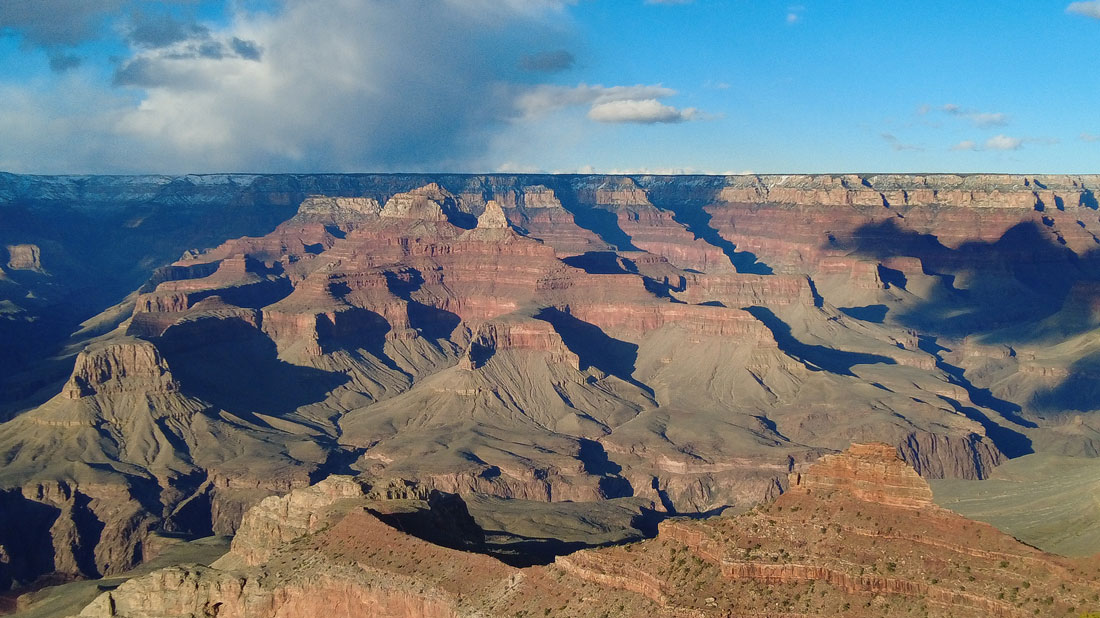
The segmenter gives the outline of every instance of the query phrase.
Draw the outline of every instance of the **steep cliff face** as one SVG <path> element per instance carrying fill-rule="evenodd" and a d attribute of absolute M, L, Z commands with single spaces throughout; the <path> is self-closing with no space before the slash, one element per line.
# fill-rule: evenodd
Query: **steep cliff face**
<path fill-rule="evenodd" d="M 128 340 L 105 345 L 86 348 L 78 354 L 72 376 L 62 392 L 67 398 L 74 399 L 99 394 L 116 394 L 127 392 L 164 394 L 178 391 L 179 385 L 173 378 L 167 364 L 155 346 L 150 343 L 139 340 Z"/>
<path fill-rule="evenodd" d="M 477 554 L 440 548 L 390 528 L 363 508 L 362 487 L 338 478 L 255 507 L 245 521 L 262 522 L 273 533 L 235 540 L 233 552 L 211 567 L 171 567 L 131 581 L 103 594 L 79 613 L 86 617 L 156 618 L 181 615 L 256 616 L 306 616 L 321 610 L 332 616 L 488 616 L 551 615 L 572 617 L 661 615 L 680 616 L 778 615 L 788 616 L 975 615 L 1005 616 L 1058 615 L 1087 611 L 1100 589 L 1094 562 L 1064 560 L 1029 547 L 985 526 L 936 507 L 923 497 L 928 488 L 888 445 L 866 443 L 809 467 L 801 477 L 803 488 L 742 515 L 701 520 L 666 520 L 655 539 L 613 547 L 585 550 L 559 557 L 550 565 L 516 569 Z"/>
<path fill-rule="evenodd" d="M 11 270 L 23 270 L 27 271 L 44 272 L 41 259 L 41 250 L 36 244 L 17 244 L 7 246 L 7 268 Z"/>
<path fill-rule="evenodd" d="M 817 456 L 843 449 L 853 440 L 886 442 L 924 477 L 984 478 L 1000 462 L 1035 450 L 1088 455 L 1100 454 L 1096 376 L 1100 224 L 1095 212 L 1097 176 L 509 176 L 407 175 L 40 179 L 0 176 L 0 196 L 20 224 L 0 230 L 5 253 L 0 346 L 19 340 L 20 403 L 0 427 L 0 487 L 10 492 L 34 483 L 106 484 L 129 489 L 148 526 L 187 532 L 234 532 L 248 507 L 336 470 L 419 483 L 429 489 L 548 501 L 643 497 L 670 513 L 706 514 L 775 497 Z M 124 302 L 87 321 L 58 361 L 30 349 L 32 329 L 56 322 L 32 318 L 58 305 L 28 300 L 28 290 L 54 294 L 80 280 L 95 288 L 95 260 L 127 282 L 143 271 L 146 279 L 88 307 Z M 30 233 L 52 216 L 66 225 L 92 220 L 115 231 L 69 244 Z M 99 551 L 129 556 L 127 542 L 82 531 L 81 545 L 110 543 Z M 133 239 L 145 234 L 166 239 L 155 251 Z"/>
<path fill-rule="evenodd" d="M 622 590 L 630 590 L 668 606 L 690 607 L 699 615 L 734 615 L 777 612 L 781 615 L 823 615 L 872 616 L 914 613 L 932 616 L 967 615 L 1021 616 L 1071 613 L 1090 608 L 1098 588 L 1093 560 L 1072 561 L 1040 552 L 982 524 L 968 520 L 931 504 L 929 486 L 899 458 L 894 447 L 883 444 L 856 444 L 844 453 L 827 456 L 792 480 L 792 491 L 743 515 L 696 521 L 674 520 L 662 523 L 657 538 L 632 547 L 585 551 L 558 559 L 557 565 L 574 576 Z"/>
<path fill-rule="evenodd" d="M 897 457 L 896 449 L 891 445 L 880 444 L 855 444 L 842 454 L 826 456 L 805 473 L 792 473 L 789 489 L 789 493 L 841 492 L 857 499 L 896 507 L 918 509 L 929 507 L 932 503 L 932 492 L 928 485 L 913 468 Z"/>
<path fill-rule="evenodd" d="M 342 502 L 361 502 L 367 497 L 362 484 L 349 477 L 332 476 L 310 487 L 293 491 L 285 495 L 266 498 L 246 513 L 234 538 L 231 550 L 232 557 L 250 566 L 266 563 L 275 551 L 287 543 L 315 532 L 323 525 L 332 524 L 326 518 Z"/>

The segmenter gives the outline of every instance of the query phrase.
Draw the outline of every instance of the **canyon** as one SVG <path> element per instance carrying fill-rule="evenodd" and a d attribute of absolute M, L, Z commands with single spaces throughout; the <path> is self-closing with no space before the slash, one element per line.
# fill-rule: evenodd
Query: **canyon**
<path fill-rule="evenodd" d="M 1046 554 L 995 530 L 934 506 L 928 485 L 885 444 L 858 444 L 842 454 L 832 455 L 793 478 L 791 491 L 744 514 L 691 521 L 677 518 L 663 523 L 654 539 L 602 549 L 581 550 L 546 565 L 517 569 L 480 554 L 439 547 L 382 522 L 388 500 L 350 477 L 331 477 L 311 487 L 266 499 L 247 513 L 230 551 L 210 566 L 184 565 L 154 571 L 101 594 L 78 614 L 90 618 L 156 618 L 180 616 L 331 616 L 638 616 L 643 615 L 698 616 L 761 615 L 776 616 L 986 615 L 991 616 L 1068 615 L 1089 608 L 1100 588 L 1097 561 L 1074 561 Z"/>
<path fill-rule="evenodd" d="M 1009 462 L 1036 455 L 1088 460 L 1100 456 L 1100 394 L 1094 378 L 1100 357 L 1100 217 L 1096 195 L 1100 176 L 918 175 L 657 176 L 455 175 L 230 175 L 171 177 L 39 177 L 0 174 L 0 586 L 18 592 L 67 579 L 118 575 L 156 556 L 159 535 L 237 535 L 224 564 L 153 572 L 142 585 L 162 592 L 160 612 L 204 612 L 195 599 L 239 587 L 218 615 L 295 615 L 321 598 L 407 615 L 464 615 L 508 590 L 554 590 L 567 577 L 602 601 L 687 615 L 738 606 L 732 590 L 764 603 L 768 581 L 805 590 L 826 581 L 831 592 L 789 615 L 827 615 L 875 596 L 915 611 L 911 596 L 1008 616 L 1030 602 L 956 588 L 958 574 L 894 577 L 870 547 L 851 547 L 875 574 L 839 567 L 816 550 L 762 524 L 773 519 L 875 542 L 915 543 L 918 512 L 928 534 L 979 530 L 1013 564 L 1057 560 L 934 507 L 926 480 L 979 481 Z M 696 583 L 630 554 L 666 551 L 671 543 L 697 557 L 704 580 L 747 582 L 686 597 Z M 381 538 L 402 548 L 403 571 L 365 560 Z M 393 530 L 409 517 L 450 533 L 424 541 Z M 733 560 L 730 537 L 755 539 L 768 560 Z M 493 547 L 491 513 L 518 504 L 541 517 L 499 516 L 501 543 Z M 295 542 L 323 564 L 320 577 L 287 556 Z M 1052 592 L 1062 613 L 1085 606 L 1084 597 Z M 448 573 L 415 574 L 414 561 L 453 563 Z M 852 508 L 909 535 L 868 529 Z M 821 494 L 842 496 L 843 517 L 818 499 Z M 604 513 L 609 523 L 585 524 L 585 508 Z M 505 594 L 492 612 L 522 609 Z M 486 572 L 476 583 L 461 579 L 463 568 Z M 359 568 L 376 574 L 366 589 Z M 847 451 L 852 442 L 885 444 Z M 240 578 L 234 568 L 265 571 Z M 281 514 L 261 524 L 264 508 Z"/>

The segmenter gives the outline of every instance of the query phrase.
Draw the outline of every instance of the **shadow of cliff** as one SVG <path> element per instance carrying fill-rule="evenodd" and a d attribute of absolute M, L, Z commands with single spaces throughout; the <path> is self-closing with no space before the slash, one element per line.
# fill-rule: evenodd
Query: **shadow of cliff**
<path fill-rule="evenodd" d="M 95 578 L 102 576 L 96 563 L 95 549 L 98 545 L 105 526 L 104 522 L 99 519 L 90 507 L 91 498 L 79 492 L 74 492 L 71 516 L 78 538 L 72 547 L 74 559 L 80 572 L 86 576 Z"/>
<path fill-rule="evenodd" d="M 753 306 L 743 308 L 770 330 L 780 350 L 811 368 L 816 368 L 840 375 L 853 376 L 852 366 L 868 364 L 897 364 L 893 358 L 879 355 L 844 351 L 822 346 L 802 343 L 793 336 L 790 326 L 783 321 L 769 309 L 761 306 Z"/>
<path fill-rule="evenodd" d="M 574 220 L 577 225 L 595 234 L 607 244 L 620 251 L 638 251 L 639 249 L 633 245 L 631 237 L 619 226 L 617 214 L 611 211 L 600 208 L 592 204 L 582 203 L 568 179 L 555 179 L 547 184 L 554 192 L 562 206 L 573 215 Z"/>
<path fill-rule="evenodd" d="M 248 190 L 241 186 L 219 201 L 234 208 L 179 203 L 179 191 L 191 196 L 204 189 L 195 185 L 180 188 L 166 185 L 156 195 L 124 199 L 121 204 L 102 193 L 103 187 L 85 193 L 83 184 L 95 185 L 100 179 L 95 177 L 81 181 L 74 198 L 63 192 L 61 198 L 43 193 L 42 199 L 17 199 L 4 203 L 0 217 L 0 245 L 30 243 L 43 247 L 43 264 L 49 272 L 48 284 L 32 288 L 45 302 L 34 324 L 0 339 L 0 408 L 32 395 L 27 408 L 45 400 L 16 373 L 48 363 L 71 333 L 80 328 L 80 323 L 115 304 L 146 281 L 156 266 L 170 263 L 190 248 L 215 246 L 227 238 L 265 235 L 296 212 L 297 203 L 278 196 L 257 195 L 250 202 L 237 201 L 237 194 Z M 19 359 L 5 364 L 4 358 Z"/>
<path fill-rule="evenodd" d="M 383 511 L 368 507 L 370 512 L 391 527 L 430 543 L 462 551 L 487 552 L 485 532 L 479 527 L 471 515 L 464 500 L 458 494 L 450 494 L 432 490 L 427 497 L 425 508 L 416 508 L 405 510 Z"/>
<path fill-rule="evenodd" d="M 577 457 L 581 462 L 586 473 L 600 477 L 599 488 L 603 498 L 612 498 L 629 497 L 634 495 L 634 489 L 629 481 L 619 475 L 623 468 L 609 459 L 608 455 L 602 444 L 593 440 L 580 438 L 579 443 L 579 449 Z"/>
<path fill-rule="evenodd" d="M 986 435 L 1003 454 L 1010 458 L 1014 458 L 1033 453 L 1032 441 L 1023 434 L 996 422 L 976 408 L 963 405 L 958 400 L 939 394 L 940 399 L 947 403 L 957 412 L 981 425 Z"/>
<path fill-rule="evenodd" d="M 935 235 L 904 230 L 891 220 L 858 228 L 847 243 L 841 242 L 832 245 L 850 247 L 854 254 L 875 258 L 908 257 L 921 259 L 923 273 L 938 278 L 938 285 L 912 308 L 890 314 L 898 323 L 923 333 L 919 348 L 932 354 L 951 381 L 967 390 L 973 403 L 992 410 L 1020 427 L 1036 427 L 1020 415 L 1024 404 L 1039 412 L 1100 410 L 1100 390 L 1091 385 L 1100 371 L 1100 355 L 1089 355 L 1070 365 L 1068 376 L 1057 385 L 1037 392 L 1028 402 L 1010 402 L 997 398 L 987 389 L 978 389 L 965 377 L 962 369 L 944 362 L 937 337 L 957 338 L 972 337 L 988 345 L 1052 345 L 1100 327 L 1100 319 L 1093 308 L 1100 306 L 1100 250 L 1095 249 L 1079 255 L 1045 232 L 1036 221 L 1018 222 L 994 242 L 968 241 L 953 249 L 943 245 Z M 1029 452 L 1030 445 L 1014 435 L 1000 433 L 1006 454 Z M 998 425 L 994 432 L 1013 430 Z M 966 288 L 958 285 L 960 280 L 966 281 Z"/>
<path fill-rule="evenodd" d="M 882 324 L 890 309 L 884 304 L 871 304 L 873 305 L 846 307 L 838 307 L 839 311 L 853 318 L 868 322 Z"/>
<path fill-rule="evenodd" d="M 317 317 L 317 329 L 318 343 L 324 353 L 330 353 L 337 350 L 364 350 L 390 370 L 407 375 L 385 351 L 386 336 L 392 329 L 390 324 L 381 315 L 366 309 L 355 307 L 340 312 L 333 318 L 323 314 Z"/>
<path fill-rule="evenodd" d="M 720 250 L 727 256 L 737 272 L 751 274 L 769 275 L 774 273 L 773 269 L 751 252 L 738 250 L 735 244 L 723 237 L 711 223 L 712 215 L 705 209 L 705 205 L 717 203 L 719 194 L 725 182 L 693 186 L 693 191 L 673 190 L 663 190 L 659 186 L 647 187 L 649 198 L 654 206 L 672 213 L 674 221 L 685 227 L 696 238 Z"/>
<path fill-rule="evenodd" d="M 322 401 L 330 391 L 348 381 L 348 376 L 287 363 L 279 359 L 275 343 L 261 331 L 242 321 L 207 318 L 172 326 L 156 342 L 183 392 L 203 400 L 225 411 L 244 416 L 257 412 L 272 415 L 284 415 L 304 405 Z"/>
<path fill-rule="evenodd" d="M 581 369 L 593 367 L 607 374 L 612 375 L 639 388 L 652 397 L 653 390 L 633 377 L 638 355 L 638 345 L 613 338 L 606 334 L 602 329 L 555 308 L 542 309 L 534 318 L 549 322 L 561 337 L 566 346 L 578 356 Z"/>
<path fill-rule="evenodd" d="M 421 302 L 413 298 L 413 294 L 421 289 L 425 281 L 422 273 L 416 268 L 407 267 L 397 271 L 384 272 L 389 290 L 407 303 L 407 314 L 410 327 L 416 330 L 425 338 L 431 340 L 448 339 L 454 330 L 461 322 L 461 318 L 457 314 Z"/>
<path fill-rule="evenodd" d="M 41 576 L 52 573 L 55 569 L 55 552 L 51 528 L 61 514 L 60 508 L 24 498 L 20 490 L 0 491 L 0 544 L 5 550 L 5 560 L 0 561 L 0 590 L 6 590 L 28 584 Z"/>
<path fill-rule="evenodd" d="M 939 283 L 928 298 L 914 307 L 893 317 L 903 325 L 940 336 L 957 337 L 982 334 L 986 343 L 1034 342 L 1034 331 L 1023 329 L 1013 332 L 995 332 L 1015 326 L 1026 326 L 1053 315 L 1061 310 L 1073 286 L 1080 281 L 1100 281 L 1097 251 L 1080 256 L 1045 235 L 1034 221 L 1021 222 L 1009 229 L 995 242 L 969 241 L 954 249 L 944 246 L 935 235 L 901 229 L 892 219 L 881 223 L 864 225 L 854 231 L 850 240 L 832 245 L 851 249 L 854 254 L 878 259 L 908 257 L 920 259 L 924 273 L 937 278 Z M 905 288 L 905 283 L 895 276 L 882 281 Z M 966 277 L 967 288 L 955 286 L 960 277 Z M 1096 326 L 1083 322 L 1076 333 Z"/>
<path fill-rule="evenodd" d="M 936 366 L 948 376 L 949 382 L 963 388 L 967 393 L 970 400 L 976 404 L 985 408 L 993 410 L 1006 419 L 1019 426 L 1029 428 L 1036 428 L 1036 424 L 1021 417 L 1022 407 L 1015 403 L 998 398 L 988 389 L 978 387 L 965 377 L 963 369 L 949 363 L 943 359 L 941 353 L 949 349 L 938 344 L 935 337 L 927 335 L 918 335 L 918 348 L 934 357 Z"/>
<path fill-rule="evenodd" d="M 1046 413 L 1071 412 L 1087 412 L 1100 411 L 1100 352 L 1095 352 L 1080 359 L 1071 365 L 1067 376 L 1057 385 L 1037 391 L 1029 402 L 1032 407 L 1038 411 Z"/>
<path fill-rule="evenodd" d="M 617 253 L 610 251 L 591 251 L 581 254 L 562 258 L 561 261 L 572 267 L 581 269 L 590 274 L 629 274 L 638 272 L 636 266 L 628 271 L 623 265 L 633 266 L 632 262 L 624 258 L 620 258 Z"/>

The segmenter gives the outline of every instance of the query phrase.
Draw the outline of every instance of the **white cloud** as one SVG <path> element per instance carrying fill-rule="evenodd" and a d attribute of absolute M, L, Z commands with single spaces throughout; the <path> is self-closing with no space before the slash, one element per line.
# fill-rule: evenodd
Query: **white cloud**
<path fill-rule="evenodd" d="M 581 84 L 575 87 L 544 85 L 533 88 L 516 98 L 516 106 L 522 118 L 530 120 L 562 109 L 589 106 L 587 116 L 592 120 L 605 123 L 634 123 L 645 124 L 679 122 L 699 118 L 699 112 L 693 108 L 680 109 L 664 104 L 659 100 L 678 94 L 675 90 L 660 85 L 606 86 Z"/>
<path fill-rule="evenodd" d="M 964 119 L 972 122 L 975 126 L 982 127 L 1002 126 L 1007 125 L 1009 119 L 1006 113 L 994 112 L 983 112 L 971 109 L 963 108 L 955 104 L 945 104 L 938 109 L 948 115 Z M 923 106 L 918 109 L 918 114 L 922 115 L 927 114 L 929 110 L 928 106 Z"/>
<path fill-rule="evenodd" d="M 144 154 L 141 145 L 119 136 L 114 127 L 131 104 L 128 97 L 88 79 L 83 71 L 73 70 L 48 81 L 43 80 L 27 85 L 0 84 L 0 148 L 0 170 L 29 173 L 124 172 L 134 170 Z M 47 100 L 53 102 L 48 106 L 42 103 Z"/>
<path fill-rule="evenodd" d="M 556 169 L 549 173 L 560 174 L 595 174 L 618 175 L 708 175 L 727 176 L 750 175 L 754 173 L 750 170 L 744 171 L 722 170 L 688 167 L 648 167 L 644 166 L 624 168 L 616 167 L 603 167 L 590 165 Z"/>
<path fill-rule="evenodd" d="M 1020 138 L 1011 137 L 1000 134 L 987 139 L 984 145 L 985 149 L 990 150 L 1017 150 L 1023 145 L 1024 140 Z"/>
<path fill-rule="evenodd" d="M 667 123 L 675 123 L 693 119 L 698 112 L 693 108 L 686 108 L 682 110 L 661 103 L 655 99 L 627 100 L 605 102 L 593 105 L 587 114 L 589 118 L 598 122 L 611 123 L 637 123 L 644 124 Z"/>
<path fill-rule="evenodd" d="M 1066 9 L 1066 13 L 1082 15 L 1100 20 L 1100 0 L 1090 0 L 1088 1 L 1079 1 L 1070 3 Z"/>
<path fill-rule="evenodd" d="M 802 15 L 805 10 L 805 5 L 794 5 L 788 7 L 786 17 L 786 22 L 792 25 L 798 23 L 801 19 Z"/>
<path fill-rule="evenodd" d="M 546 171 L 536 166 L 521 164 L 511 161 L 507 161 L 498 165 L 495 170 L 497 173 L 514 174 L 527 174 L 544 173 Z"/>
<path fill-rule="evenodd" d="M 1000 134 L 989 138 L 980 144 L 972 140 L 961 141 L 950 149 L 954 151 L 1012 151 L 1021 149 L 1026 144 L 1052 145 L 1059 143 L 1058 139 L 1047 137 L 1013 137 Z"/>
<path fill-rule="evenodd" d="M 1088 142 L 1100 142 L 1100 135 L 1092 134 L 1086 132 L 1082 132 L 1079 137 L 1081 141 Z"/>
<path fill-rule="evenodd" d="M 525 118 L 532 118 L 570 107 L 588 105 L 596 105 L 616 101 L 659 99 L 675 95 L 677 91 L 658 85 L 644 85 L 607 87 L 600 85 L 589 86 L 583 83 L 575 87 L 548 85 L 537 86 L 520 95 L 516 100 L 516 107 Z"/>
<path fill-rule="evenodd" d="M 439 2 L 392 2 L 388 0 L 295 0 L 270 13 L 237 11 L 227 26 L 204 25 L 203 36 L 156 47 L 135 47 L 115 78 L 133 88 L 124 90 L 93 82 L 93 70 L 77 68 L 43 83 L 0 86 L 0 161 L 5 169 L 33 172 L 114 172 L 467 170 L 479 166 L 496 135 L 510 127 L 518 87 L 508 81 L 523 54 L 561 44 L 569 36 L 561 9 L 567 2 L 552 0 L 443 0 Z M 75 74 L 82 74 L 78 89 L 71 90 Z M 220 49 L 196 47 L 213 43 Z M 611 88 L 603 97 L 617 96 Z"/>

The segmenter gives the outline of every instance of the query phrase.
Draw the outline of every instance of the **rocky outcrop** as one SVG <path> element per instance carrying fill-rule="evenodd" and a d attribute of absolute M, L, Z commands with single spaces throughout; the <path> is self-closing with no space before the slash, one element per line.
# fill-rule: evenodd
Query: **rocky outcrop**
<path fill-rule="evenodd" d="M 380 213 L 380 217 L 389 218 L 411 219 L 437 222 L 448 220 L 444 208 L 454 209 L 454 197 L 436 183 L 431 183 L 412 191 L 395 195 L 386 202 Z"/>
<path fill-rule="evenodd" d="M 297 217 L 304 219 L 314 219 L 329 222 L 340 223 L 350 221 L 354 221 L 379 215 L 382 208 L 376 199 L 365 197 L 345 197 L 311 196 L 302 202 L 298 209 Z"/>
<path fill-rule="evenodd" d="M 106 395 L 124 393 L 170 393 L 179 391 L 179 384 L 173 377 L 166 362 L 154 344 L 136 338 L 87 348 L 77 355 L 75 368 L 63 391 L 64 396 L 73 399 L 99 394 Z"/>
<path fill-rule="evenodd" d="M 826 456 L 804 473 L 791 473 L 788 491 L 809 493 L 818 492 L 843 492 L 857 499 L 902 508 L 918 509 L 925 508 L 932 504 L 932 492 L 927 482 L 899 457 L 896 448 L 882 443 L 854 444 L 844 453 Z"/>
<path fill-rule="evenodd" d="M 507 229 L 509 226 L 509 222 L 504 212 L 500 206 L 496 201 L 490 200 L 487 203 L 483 212 L 478 218 L 477 227 L 483 229 Z"/>
<path fill-rule="evenodd" d="M 527 320 L 504 320 L 488 322 L 479 326 L 471 338 L 470 344 L 459 362 L 459 366 L 468 369 L 476 369 L 497 351 L 510 349 L 548 352 L 547 362 L 564 364 L 579 370 L 579 357 L 566 346 L 560 335 L 550 323 L 542 320 L 529 319 Z"/>
<path fill-rule="evenodd" d="M 315 485 L 293 491 L 283 496 L 273 496 L 265 499 L 246 513 L 233 540 L 231 553 L 247 565 L 257 565 L 269 560 L 274 551 L 293 540 L 315 532 L 322 526 L 330 523 L 325 516 L 329 514 L 335 504 L 341 501 L 361 501 L 366 495 L 362 485 L 351 477 L 331 476 Z"/>
<path fill-rule="evenodd" d="M 863 176 L 853 175 L 785 175 L 743 176 L 732 179 L 722 190 L 719 197 L 723 201 L 734 203 L 760 203 L 805 204 L 832 206 L 920 206 L 943 205 L 978 208 L 1033 208 L 1038 205 L 1062 208 L 1079 206 L 1091 199 L 1091 190 L 1085 187 L 1098 185 L 1096 177 L 981 175 L 879 175 Z"/>
<path fill-rule="evenodd" d="M 96 618 L 206 616 L 233 618 L 268 616 L 309 616 L 320 615 L 346 617 L 375 615 L 429 618 L 453 618 L 457 616 L 445 599 L 436 599 L 419 591 L 378 589 L 370 585 L 354 585 L 344 578 L 328 575 L 308 581 L 277 581 L 259 576 L 248 577 L 197 567 L 173 567 L 122 585 L 117 591 L 106 594 L 81 611 L 80 616 Z"/>
<path fill-rule="evenodd" d="M 144 511 L 140 489 L 113 483 L 86 483 L 78 485 L 61 481 L 27 483 L 24 487 L 0 492 L 0 544 L 7 559 L 0 563 L 0 588 L 18 587 L 44 576 L 68 578 L 109 575 L 130 569 L 143 560 L 143 545 L 156 523 L 156 518 Z"/>
<path fill-rule="evenodd" d="M 321 610 L 330 616 L 468 616 L 561 615 L 574 617 L 660 615 L 683 617 L 746 615 L 876 616 L 915 613 L 942 618 L 963 612 L 1010 618 L 1036 615 L 1073 613 L 1099 592 L 1093 563 L 1067 561 L 1038 551 L 990 528 L 924 502 L 911 491 L 919 479 L 886 444 L 863 444 L 824 458 L 802 476 L 816 488 L 794 491 L 744 514 L 699 520 L 675 519 L 661 523 L 656 538 L 626 545 L 584 550 L 556 558 L 551 565 L 515 569 L 478 554 L 445 549 L 400 532 L 362 508 L 361 488 L 345 477 L 262 504 L 249 515 L 274 523 L 272 538 L 251 538 L 268 552 L 251 567 L 224 558 L 212 568 L 194 566 L 172 567 L 132 580 L 104 593 L 80 612 L 85 617 L 159 618 L 178 615 L 259 616 L 300 616 Z"/>
<path fill-rule="evenodd" d="M 45 272 L 42 265 L 41 258 L 41 249 L 36 244 L 18 244 L 6 246 L 7 256 L 7 262 L 6 267 L 11 270 L 21 270 L 38 272 L 40 273 Z"/>
<path fill-rule="evenodd" d="M 0 359 L 19 370 L 0 390 L 0 400 L 17 388 L 26 403 L 5 408 L 0 433 L 1 486 L 9 491 L 34 482 L 141 478 L 155 488 L 142 494 L 142 509 L 166 529 L 232 532 L 249 506 L 333 469 L 393 475 L 434 489 L 553 501 L 644 495 L 668 512 L 706 513 L 775 496 L 805 461 L 858 440 L 891 443 L 922 477 L 983 478 L 1003 459 L 1036 449 L 1095 454 L 1100 443 L 1087 416 L 1099 406 L 1090 387 L 1097 292 L 1095 176 L 525 176 L 401 175 L 39 179 L 3 175 L 0 190 L 33 217 L 66 225 L 62 211 L 101 216 L 120 246 L 89 253 L 89 265 L 67 262 L 64 244 L 31 236 L 4 241 L 44 248 L 49 278 L 6 266 L 0 309 L 0 345 L 28 341 Z M 103 309 L 137 287 L 128 301 L 89 321 L 70 351 L 83 350 L 67 383 L 61 360 L 34 367 L 31 325 L 58 324 L 34 317 L 69 302 L 57 290 L 90 290 L 116 280 L 127 285 L 86 302 Z M 134 249 L 142 235 L 154 236 L 168 254 Z M 1085 417 L 1078 425 L 1057 420 L 1066 409 Z"/>

